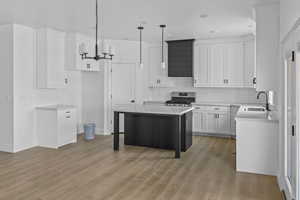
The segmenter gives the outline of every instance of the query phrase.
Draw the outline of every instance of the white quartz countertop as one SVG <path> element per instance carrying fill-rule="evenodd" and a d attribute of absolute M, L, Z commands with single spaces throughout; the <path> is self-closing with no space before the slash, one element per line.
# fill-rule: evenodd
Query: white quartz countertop
<path fill-rule="evenodd" d="M 48 110 L 64 110 L 77 108 L 75 106 L 71 105 L 55 104 L 57 105 L 52 105 L 40 106 L 36 107 L 37 109 Z"/>
<path fill-rule="evenodd" d="M 113 106 L 113 111 L 119 112 L 130 113 L 139 113 L 152 114 L 171 115 L 182 115 L 191 111 L 195 108 L 191 107 L 178 107 L 174 106 L 154 105 L 149 105 L 145 104 L 141 105 L 123 104 L 124 105 L 119 105 Z"/>
<path fill-rule="evenodd" d="M 191 104 L 194 106 L 236 106 L 238 107 L 244 105 L 263 105 L 259 103 L 247 103 L 231 102 L 203 102 L 199 101 Z M 166 102 L 164 101 L 144 101 L 144 104 L 150 105 L 151 104 L 157 104 L 155 105 L 160 104 L 158 105 L 163 104 Z"/>

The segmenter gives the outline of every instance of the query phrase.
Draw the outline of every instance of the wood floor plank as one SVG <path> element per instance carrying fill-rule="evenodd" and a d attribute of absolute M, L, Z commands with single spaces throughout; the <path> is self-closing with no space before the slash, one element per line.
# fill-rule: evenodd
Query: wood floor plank
<path fill-rule="evenodd" d="M 38 147 L 14 154 L 0 153 L 0 200 L 101 200 L 170 200 L 200 200 L 280 200 L 281 196 L 275 177 L 235 172 L 235 140 L 230 139 L 195 136 L 193 145 L 187 152 L 182 154 L 182 159 L 174 159 L 174 152 L 170 151 L 140 147 L 120 145 L 120 152 L 114 152 L 112 148 L 112 136 L 97 136 L 95 141 L 86 142 L 82 137 L 78 137 L 78 143 L 69 145 L 56 150 L 42 148 Z"/>

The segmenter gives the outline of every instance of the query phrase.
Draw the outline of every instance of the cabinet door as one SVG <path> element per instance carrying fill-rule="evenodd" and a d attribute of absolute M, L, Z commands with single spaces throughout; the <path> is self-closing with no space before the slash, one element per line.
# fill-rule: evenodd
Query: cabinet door
<path fill-rule="evenodd" d="M 225 54 L 224 59 L 225 57 L 224 70 L 224 84 L 229 87 L 243 87 L 244 85 L 244 50 L 243 43 L 241 42 L 237 42 L 239 43 L 226 44 L 225 50 Z"/>
<path fill-rule="evenodd" d="M 58 146 L 61 146 L 67 144 L 76 142 L 77 136 L 76 120 L 77 122 L 76 115 L 76 111 L 73 109 L 69 109 L 71 110 L 64 110 L 58 111 Z"/>
<path fill-rule="evenodd" d="M 206 113 L 206 119 L 205 117 L 206 127 L 206 132 L 215 133 L 217 129 L 217 114 L 215 113 Z"/>
<path fill-rule="evenodd" d="M 255 40 L 249 40 L 251 41 L 246 41 L 244 47 L 245 56 L 244 65 L 244 87 L 251 88 L 253 88 L 254 87 L 253 80 L 255 76 L 255 62 L 256 64 L 255 57 Z"/>
<path fill-rule="evenodd" d="M 218 113 L 217 116 L 217 133 L 228 133 L 229 131 L 229 120 L 228 113 Z"/>
<path fill-rule="evenodd" d="M 224 85 L 224 71 L 223 73 L 224 67 L 224 45 L 222 44 L 218 44 L 216 45 L 212 45 L 211 48 L 209 58 L 209 81 L 212 86 L 219 87 L 223 87 Z"/>
<path fill-rule="evenodd" d="M 200 132 L 202 123 L 202 116 L 201 112 L 195 111 L 193 113 L 193 132 Z"/>
<path fill-rule="evenodd" d="M 194 76 L 194 87 L 205 87 L 209 86 L 209 78 L 208 74 L 209 66 L 209 49 L 210 49 L 208 45 L 202 45 L 196 44 L 194 48 L 194 72 L 193 70 Z"/>
<path fill-rule="evenodd" d="M 64 38 L 65 40 L 65 34 L 60 32 L 56 31 L 49 30 L 47 33 L 47 56 L 46 61 L 47 59 L 47 64 L 48 82 L 50 87 L 56 88 L 60 88 L 64 87 L 65 83 L 63 82 L 65 81 L 64 62 L 65 56 L 64 58 L 65 48 L 65 43 Z"/>

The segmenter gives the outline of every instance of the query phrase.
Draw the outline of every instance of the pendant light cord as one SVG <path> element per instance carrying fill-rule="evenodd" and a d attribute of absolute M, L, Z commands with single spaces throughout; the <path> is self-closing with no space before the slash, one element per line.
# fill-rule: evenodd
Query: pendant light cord
<path fill-rule="evenodd" d="M 162 28 L 162 64 L 164 61 L 164 28 Z"/>
<path fill-rule="evenodd" d="M 95 53 L 95 57 L 99 56 L 98 55 L 98 0 L 96 0 L 96 38 Z"/>
<path fill-rule="evenodd" d="M 142 29 L 140 29 L 140 64 L 142 64 Z"/>

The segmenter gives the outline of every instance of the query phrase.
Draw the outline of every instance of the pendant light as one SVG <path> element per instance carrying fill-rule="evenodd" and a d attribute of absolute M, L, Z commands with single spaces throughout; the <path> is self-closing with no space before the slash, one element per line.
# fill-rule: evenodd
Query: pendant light
<path fill-rule="evenodd" d="M 162 53 L 161 64 L 161 68 L 164 69 L 166 68 L 166 66 L 164 58 L 164 30 L 166 27 L 167 26 L 163 24 L 161 25 L 160 26 L 160 27 L 162 31 Z"/>
<path fill-rule="evenodd" d="M 144 27 L 140 25 L 137 29 L 139 30 L 140 36 L 140 59 L 139 63 L 141 70 L 143 68 L 142 55 L 142 32 L 144 28 Z"/>
<path fill-rule="evenodd" d="M 98 32 L 98 0 L 96 0 L 96 25 L 95 42 L 95 56 L 88 56 L 88 52 L 86 47 L 84 43 L 80 44 L 79 47 L 79 52 L 83 60 L 86 59 L 93 59 L 97 61 L 103 59 L 107 59 L 112 60 L 112 58 L 114 55 L 114 50 L 112 47 L 105 44 L 104 45 L 104 40 L 102 46 L 103 46 L 102 51 L 102 55 L 99 55 L 99 49 Z"/>

